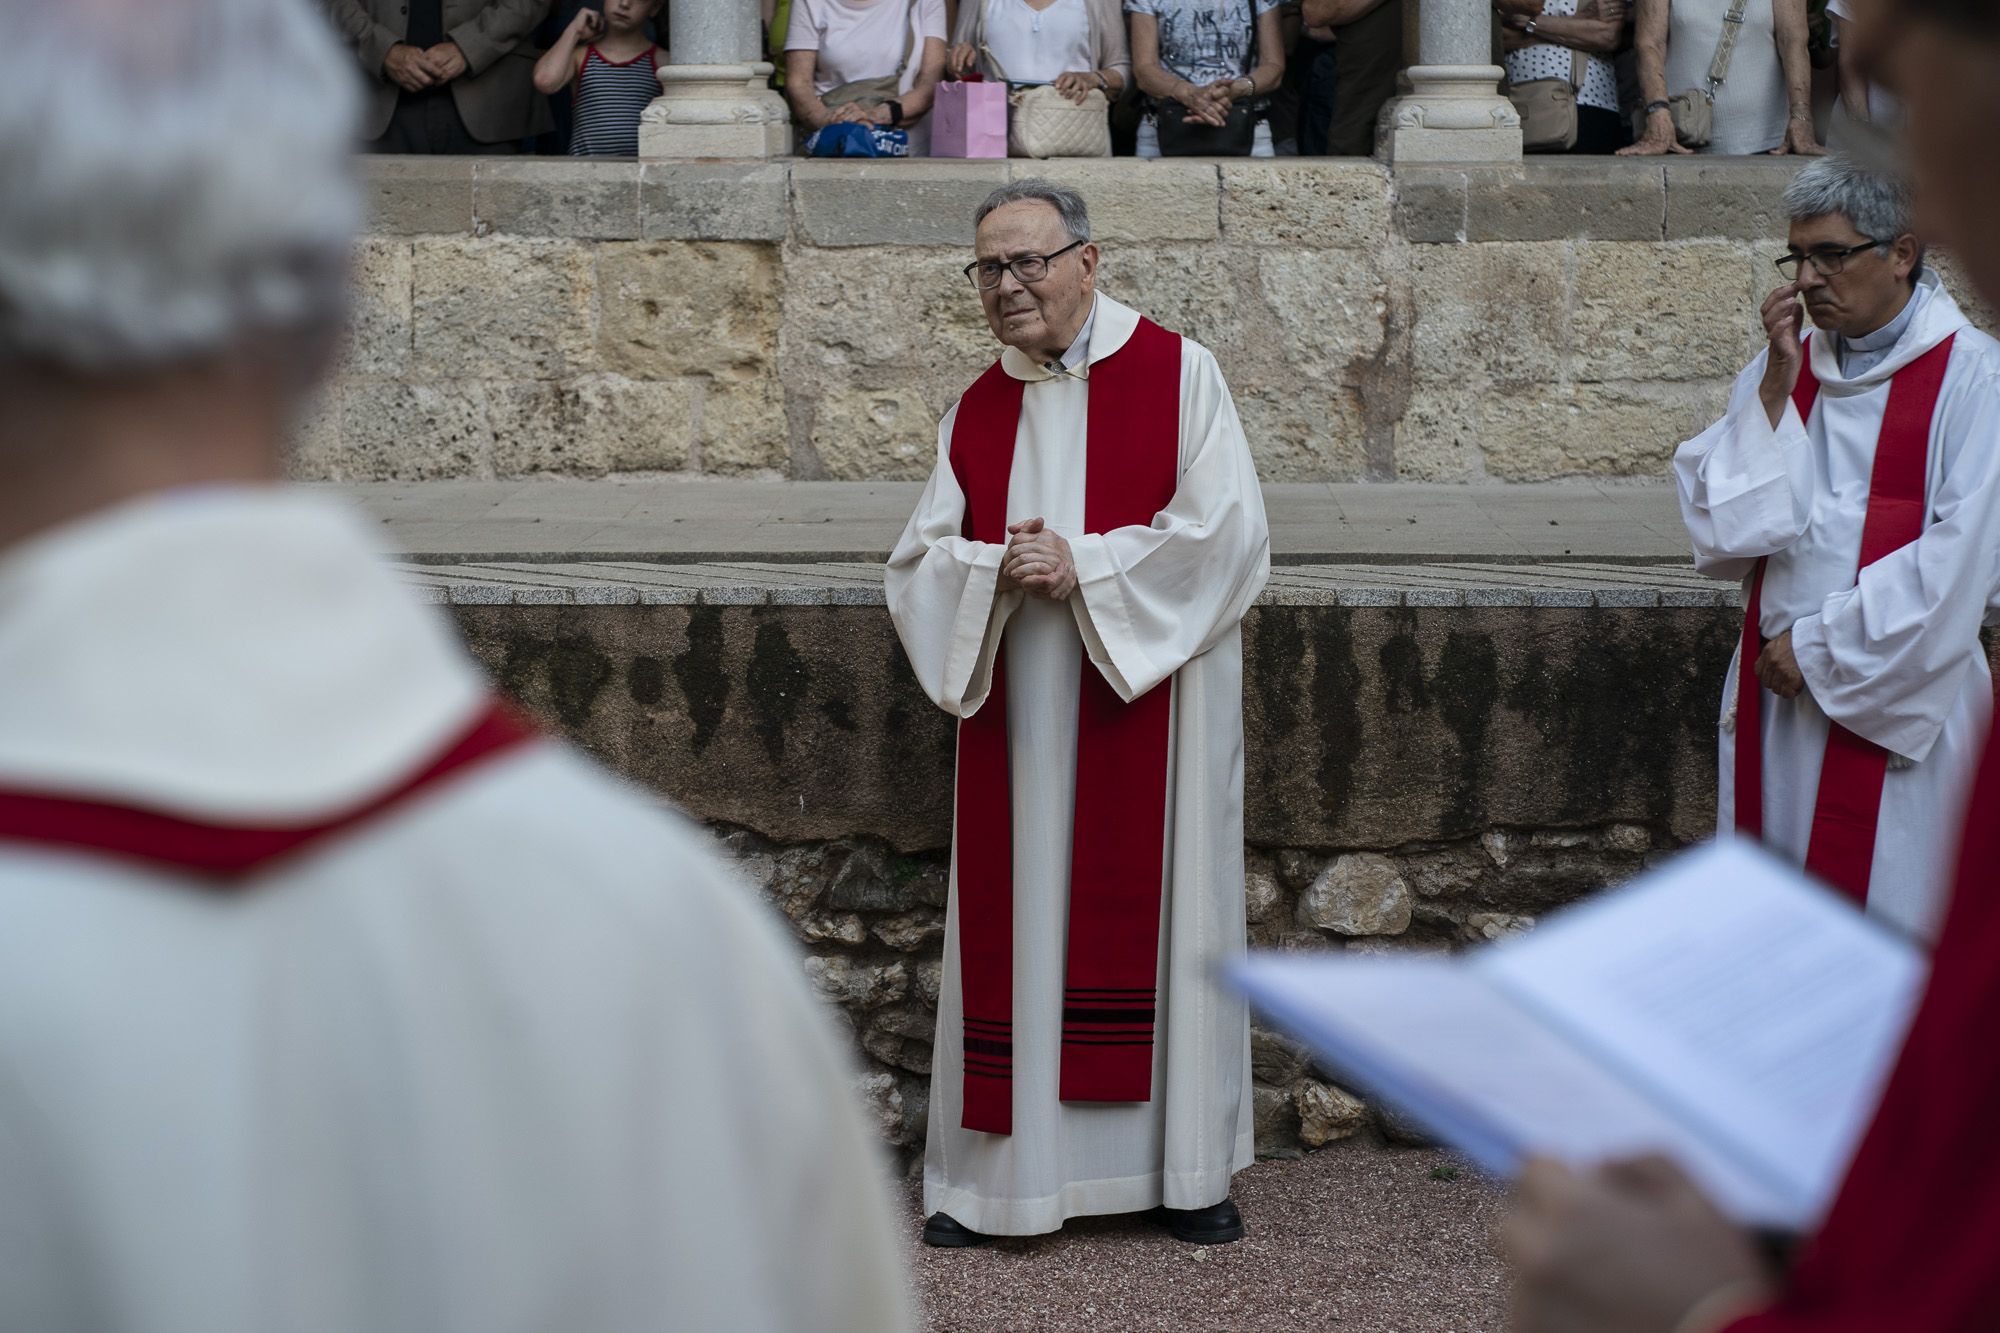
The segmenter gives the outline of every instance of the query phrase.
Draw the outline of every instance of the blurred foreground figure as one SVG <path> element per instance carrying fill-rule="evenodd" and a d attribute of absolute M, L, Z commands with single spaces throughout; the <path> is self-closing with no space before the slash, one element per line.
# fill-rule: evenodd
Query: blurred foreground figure
<path fill-rule="evenodd" d="M 729 883 L 699 836 L 500 709 L 440 618 L 411 602 L 373 552 L 367 520 L 280 484 L 281 438 L 337 336 L 355 197 L 345 176 L 354 94 L 337 46 L 302 0 L 83 0 L 59 7 L 6 0 L 0 58 L 0 703 L 0 1328 L 38 1333 L 386 1333 L 403 1330 L 903 1329 L 908 1320 L 873 1154 L 848 1099 L 839 1046 L 749 891 Z"/>
<path fill-rule="evenodd" d="M 2000 564 L 2000 345 L 1972 325 L 1924 261 L 1903 180 L 1835 156 L 1809 164 L 1784 193 L 1790 245 L 1776 265 L 1786 280 L 1764 299 L 1761 315 L 1768 344 L 1739 376 L 1723 419 L 1678 449 L 1673 467 L 1698 569 L 1742 584 L 1748 610 L 1724 694 L 1718 811 L 1719 830 L 1757 839 L 1910 936 L 1933 939 L 1949 886 L 1954 839 L 1993 712 L 1993 687 L 1979 633 Z"/>
<path fill-rule="evenodd" d="M 1521 1271 L 1516 1328 L 1529 1333 L 1984 1333 L 2000 1327 L 2000 1156 L 1992 1142 L 2000 1117 L 2000 1054 L 1992 1036 L 2000 1026 L 2000 748 L 1989 744 L 1973 790 L 1959 866 L 1929 985 L 1884 1099 L 1829 1216 L 1789 1274 L 1769 1271 L 1746 1238 L 1725 1223 L 1676 1170 L 1656 1162 L 1631 1163 L 1585 1176 L 1542 1162 L 1525 1174 L 1510 1240 Z M 1921 232 L 1961 256 L 1984 299 L 2000 304 L 2000 249 L 1992 244 L 2000 187 L 2000 8 L 1990 0 L 1869 0 L 1861 22 L 1873 69 L 1906 103 Z"/>

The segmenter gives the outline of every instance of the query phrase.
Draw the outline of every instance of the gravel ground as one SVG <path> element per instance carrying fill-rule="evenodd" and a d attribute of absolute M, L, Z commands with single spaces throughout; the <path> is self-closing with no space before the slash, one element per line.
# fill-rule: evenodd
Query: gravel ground
<path fill-rule="evenodd" d="M 1237 1176 L 1232 1195 L 1245 1215 L 1247 1236 L 1233 1245 L 1186 1246 L 1143 1217 L 1078 1218 L 1054 1235 L 1001 1241 L 966 1250 L 937 1250 L 916 1242 L 921 1197 L 914 1184 L 908 1195 L 912 1264 L 929 1328 L 939 1333 L 1035 1330 L 1050 1333 L 1142 1333 L 1146 1330 L 1340 1330 L 1344 1333 L 1486 1333 L 1504 1328 L 1505 1274 L 1490 1234 L 1504 1208 L 1502 1189 L 1465 1169 L 1454 1179 L 1435 1179 L 1454 1163 L 1442 1153 L 1357 1146 L 1320 1151 L 1301 1160 L 1259 1162 Z"/>

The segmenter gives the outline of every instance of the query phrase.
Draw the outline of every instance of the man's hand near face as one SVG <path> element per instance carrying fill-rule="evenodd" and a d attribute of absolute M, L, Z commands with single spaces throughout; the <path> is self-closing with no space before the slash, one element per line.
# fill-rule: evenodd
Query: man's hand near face
<path fill-rule="evenodd" d="M 1722 1215 L 1676 1165 L 1659 1156 L 1607 1164 L 1587 1174 L 1546 1159 L 1530 1162 L 1519 1179 L 1517 1201 L 1502 1236 L 1517 1269 L 1513 1329 L 1519 1333 L 1673 1333 L 1698 1309 L 1721 1320 L 1764 1304 L 1774 1282 L 1751 1238 Z"/>
<path fill-rule="evenodd" d="M 1042 518 L 1033 518 L 1009 526 L 1010 542 L 1002 561 L 1000 587 L 1002 591 L 1010 591 L 1017 587 L 1033 596 L 1053 601 L 1065 601 L 1076 588 L 1075 568 L 1069 544 L 1058 534 L 1047 530 Z"/>

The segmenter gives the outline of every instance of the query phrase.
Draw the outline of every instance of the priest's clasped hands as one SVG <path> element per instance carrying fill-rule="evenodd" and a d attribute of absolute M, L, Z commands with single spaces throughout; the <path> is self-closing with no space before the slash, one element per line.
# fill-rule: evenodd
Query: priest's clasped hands
<path fill-rule="evenodd" d="M 1018 588 L 1034 596 L 1053 601 L 1065 601 L 1076 588 L 1076 572 L 1069 544 L 1060 534 L 1047 529 L 1043 519 L 1039 517 L 1008 525 L 1010 538 L 1001 566 L 999 590 L 1004 593 Z"/>
<path fill-rule="evenodd" d="M 1761 684 L 1778 697 L 1789 700 L 1797 698 L 1805 690 L 1805 682 L 1792 648 L 1791 631 L 1787 631 L 1767 643 L 1754 665 L 1755 672 Z"/>

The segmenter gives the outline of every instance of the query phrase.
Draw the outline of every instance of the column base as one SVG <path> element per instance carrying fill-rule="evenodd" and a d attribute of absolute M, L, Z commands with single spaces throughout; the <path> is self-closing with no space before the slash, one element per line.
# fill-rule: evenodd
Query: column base
<path fill-rule="evenodd" d="M 1386 104 L 1378 128 L 1378 155 L 1390 163 L 1520 162 L 1523 155 L 1520 119 L 1511 102 L 1497 91 L 1505 72 L 1498 66 L 1413 66 L 1406 72 L 1410 91 Z"/>
<path fill-rule="evenodd" d="M 765 83 L 773 69 L 769 64 L 745 65 L 670 65 L 659 68 L 662 96 L 649 105 L 640 118 L 639 153 L 640 158 L 765 158 L 789 156 L 793 149 L 788 103 Z"/>

